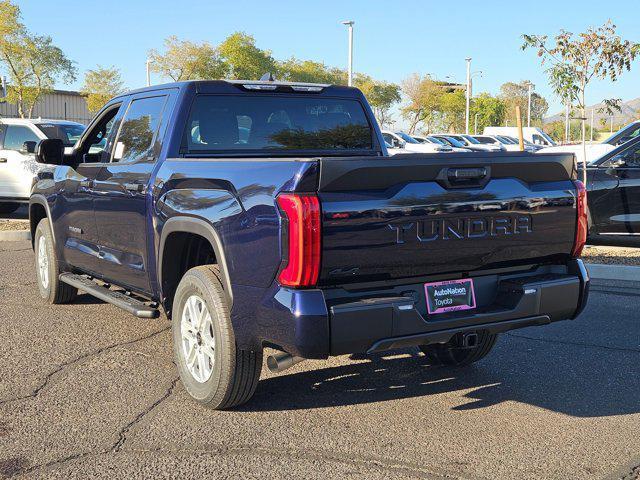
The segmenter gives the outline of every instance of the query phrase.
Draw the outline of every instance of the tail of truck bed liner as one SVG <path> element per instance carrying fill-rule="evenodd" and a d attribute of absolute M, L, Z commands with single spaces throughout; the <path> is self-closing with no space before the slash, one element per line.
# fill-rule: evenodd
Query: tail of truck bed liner
<path fill-rule="evenodd" d="M 398 155 L 387 158 L 320 158 L 319 196 L 322 207 L 322 252 L 321 285 L 417 277 L 564 260 L 570 256 L 575 237 L 576 211 L 575 160 L 572 154 L 535 155 L 526 153 L 496 154 L 476 154 Z"/>

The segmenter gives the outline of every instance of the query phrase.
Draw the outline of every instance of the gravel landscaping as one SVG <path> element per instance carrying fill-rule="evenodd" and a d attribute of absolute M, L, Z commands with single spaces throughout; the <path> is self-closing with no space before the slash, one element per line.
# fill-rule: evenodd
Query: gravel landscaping
<path fill-rule="evenodd" d="M 0 220 L 0 231 L 8 231 L 25 230 L 29 230 L 29 220 Z"/>
<path fill-rule="evenodd" d="M 588 263 L 603 264 L 614 264 L 636 266 L 640 266 L 640 248 L 620 247 L 596 246 L 587 246 L 582 253 L 583 260 Z"/>

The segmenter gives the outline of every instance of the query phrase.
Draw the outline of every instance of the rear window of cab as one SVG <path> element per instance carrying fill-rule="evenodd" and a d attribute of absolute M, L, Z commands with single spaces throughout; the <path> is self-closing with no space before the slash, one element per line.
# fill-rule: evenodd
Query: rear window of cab
<path fill-rule="evenodd" d="M 292 153 L 297 151 L 340 152 L 373 152 L 373 131 L 361 103 L 353 99 L 327 98 L 307 96 L 261 95 L 201 95 L 196 96 L 192 105 L 184 136 L 182 152 L 191 154 L 224 153 L 255 153 L 276 154 L 280 152 Z"/>

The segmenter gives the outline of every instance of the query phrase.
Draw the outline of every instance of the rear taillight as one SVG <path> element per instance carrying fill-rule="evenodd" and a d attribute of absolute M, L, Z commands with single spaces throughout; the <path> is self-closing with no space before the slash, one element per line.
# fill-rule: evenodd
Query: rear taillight
<path fill-rule="evenodd" d="M 575 181 L 577 193 L 577 220 L 574 244 L 572 251 L 572 257 L 576 258 L 580 256 L 586 243 L 588 231 L 588 216 L 587 193 L 585 186 L 581 181 Z"/>
<path fill-rule="evenodd" d="M 286 246 L 285 251 L 287 256 L 284 268 L 282 268 L 278 276 L 278 280 L 281 285 L 293 287 L 307 287 L 314 286 L 317 282 L 320 270 L 321 248 L 321 213 L 320 204 L 317 196 L 309 194 L 287 194 L 277 196 L 277 203 L 287 219 L 286 240 Z"/>

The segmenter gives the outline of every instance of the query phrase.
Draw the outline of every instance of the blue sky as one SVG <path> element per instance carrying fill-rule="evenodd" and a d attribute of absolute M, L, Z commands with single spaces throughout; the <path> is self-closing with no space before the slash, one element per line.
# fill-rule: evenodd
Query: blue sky
<path fill-rule="evenodd" d="M 622 0 L 617 2 L 560 0 L 540 0 L 533 2 L 463 1 L 409 1 L 381 2 L 375 0 L 271 1 L 260 0 L 222 1 L 109 0 L 100 2 L 83 0 L 18 0 L 25 24 L 34 32 L 51 35 L 55 41 L 77 65 L 80 73 L 77 83 L 62 88 L 79 88 L 84 70 L 100 65 L 119 67 L 127 86 L 132 88 L 144 85 L 146 53 L 150 48 L 160 48 L 165 37 L 172 35 L 185 39 L 218 43 L 231 33 L 240 30 L 254 35 L 259 47 L 271 50 L 276 58 L 283 59 L 292 56 L 324 62 L 332 66 L 345 66 L 347 57 L 347 32 L 340 20 L 355 19 L 355 37 L 354 70 L 388 81 L 398 82 L 413 72 L 430 73 L 439 79 L 450 75 L 454 81 L 464 82 L 466 57 L 473 57 L 473 70 L 482 70 L 485 75 L 474 82 L 474 93 L 485 91 L 496 93 L 503 82 L 528 79 L 534 82 L 537 90 L 549 100 L 552 114 L 560 109 L 559 102 L 552 96 L 542 69 L 533 51 L 521 52 L 521 33 L 554 34 L 561 28 L 576 32 L 612 19 L 625 39 L 640 41 L 640 8 L 636 0 Z M 640 96 L 640 59 L 618 82 L 598 82 L 589 89 L 587 101 L 591 103 L 614 97 L 629 100 Z"/>

